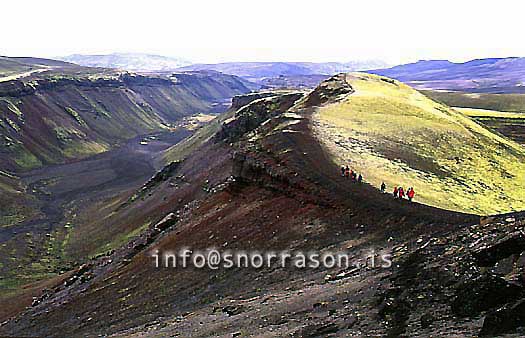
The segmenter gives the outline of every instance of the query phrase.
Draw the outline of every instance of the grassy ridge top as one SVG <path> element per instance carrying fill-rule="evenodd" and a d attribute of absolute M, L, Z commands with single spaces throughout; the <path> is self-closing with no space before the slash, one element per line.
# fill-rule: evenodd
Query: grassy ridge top
<path fill-rule="evenodd" d="M 403 83 L 374 75 L 355 73 L 346 75 L 347 81 L 356 91 L 339 102 L 320 108 L 314 116 L 314 130 L 338 163 L 351 163 L 352 167 L 363 173 L 366 180 L 377 186 L 384 180 L 390 191 L 394 185 L 413 186 L 416 191 L 417 200 L 423 203 L 447 209 L 482 214 L 499 213 L 525 209 L 525 194 L 522 186 L 525 181 L 525 149 L 518 144 L 492 132 L 481 126 L 462 113 L 434 101 Z"/>

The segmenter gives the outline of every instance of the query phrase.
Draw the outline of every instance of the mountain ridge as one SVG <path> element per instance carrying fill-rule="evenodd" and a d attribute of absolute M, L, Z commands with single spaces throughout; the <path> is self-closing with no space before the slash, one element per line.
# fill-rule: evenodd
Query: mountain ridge
<path fill-rule="evenodd" d="M 525 92 L 524 86 L 525 82 L 525 57 L 509 57 L 507 58 L 496 58 L 476 59 L 460 63 L 455 63 L 445 60 L 422 60 L 417 62 L 384 69 L 369 70 L 368 73 L 382 75 L 405 82 L 419 89 L 447 90 L 484 93 L 518 93 Z"/>
<path fill-rule="evenodd" d="M 263 78 L 267 78 L 294 75 L 292 76 L 303 75 L 333 75 L 337 73 L 375 68 L 379 65 L 386 65 L 386 62 L 375 60 L 364 61 L 336 62 L 288 62 L 284 61 L 278 62 L 228 62 L 213 64 L 195 64 L 180 68 L 183 70 L 201 70 L 208 69 L 238 76 L 253 80 L 259 80 Z"/>

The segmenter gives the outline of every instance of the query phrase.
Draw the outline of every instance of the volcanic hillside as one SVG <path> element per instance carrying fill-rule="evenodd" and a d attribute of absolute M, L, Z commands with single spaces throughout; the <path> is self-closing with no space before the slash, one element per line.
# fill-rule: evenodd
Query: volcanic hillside
<path fill-rule="evenodd" d="M 22 62 L 42 71 L 37 73 L 16 73 L 13 79 L 0 81 L 0 228 L 0 296 L 18 289 L 20 285 L 54 276 L 58 273 L 69 270 L 76 260 L 82 260 L 121 244 L 137 229 L 126 227 L 126 223 L 107 231 L 104 219 L 93 217 L 93 205 L 99 207 L 125 200 L 164 164 L 154 162 L 154 157 L 167 148 L 192 133 L 196 126 L 228 108 L 233 95 L 249 92 L 240 79 L 233 76 L 216 73 L 171 74 L 164 77 L 143 76 L 103 69 L 82 67 L 59 61 L 30 58 L 8 58 L 12 62 Z M 84 224 L 97 236 L 90 236 L 93 247 L 86 245 L 81 248 L 83 239 L 76 234 L 85 232 Z"/>
<path fill-rule="evenodd" d="M 481 219 L 476 216 L 393 199 L 390 194 L 381 194 L 372 183 L 359 184 L 341 177 L 330 148 L 318 141 L 320 126 L 318 114 L 348 102 L 359 92 L 358 74 L 331 78 L 307 95 L 294 92 L 257 95 L 234 99 L 235 108 L 168 151 L 164 158 L 174 160 L 127 200 L 97 209 L 97 218 L 102 218 L 108 232 L 125 226 L 138 229 L 126 244 L 98 255 L 74 270 L 3 298 L 1 334 L 67 337 L 100 335 L 165 337 L 176 335 L 186 337 L 232 336 L 309 337 L 342 336 L 455 336 L 514 332 L 523 324 L 522 312 L 511 312 L 513 308 L 523 306 L 522 256 L 524 237 L 518 232 L 524 215 L 517 214 Z M 357 263 L 346 269 L 329 268 L 309 269 L 271 267 L 267 268 L 197 269 L 154 268 L 151 252 L 174 251 L 184 247 L 200 250 L 213 247 L 224 250 L 348 251 Z M 376 253 L 393 253 L 394 265 L 390 268 L 362 264 L 372 249 Z M 94 225 L 91 233 L 78 234 L 88 249 L 101 228 Z M 360 81 L 388 81 L 385 85 L 402 86 L 392 80 L 366 77 Z M 455 121 L 448 111 L 442 112 L 444 121 Z M 363 167 L 365 178 L 372 175 Z M 456 121 L 458 130 L 466 126 Z M 494 312 L 505 305 L 503 312 Z"/>
<path fill-rule="evenodd" d="M 0 128 L 2 135 L 1 152 L 6 155 L 1 157 L 0 168 L 14 171 L 31 169 L 46 164 L 60 163 L 68 159 L 76 159 L 105 151 L 121 141 L 154 131 L 168 130 L 170 125 L 186 116 L 212 112 L 214 106 L 228 100 L 231 96 L 250 91 L 239 81 L 235 82 L 235 77 L 218 74 L 195 75 L 179 74 L 167 79 L 127 74 L 116 73 L 108 75 L 60 76 L 48 76 L 41 78 L 0 83 Z"/>
<path fill-rule="evenodd" d="M 421 202 L 442 208 L 480 214 L 490 214 L 522 210 L 525 206 L 525 193 L 522 187 L 525 180 L 525 149 L 520 145 L 481 126 L 460 112 L 429 99 L 424 95 L 397 81 L 378 76 L 357 73 L 346 75 L 345 80 L 352 88 L 352 94 L 335 103 L 321 108 L 314 116 L 314 129 L 319 139 L 327 148 L 336 162 L 341 164 L 350 163 L 370 182 L 378 187 L 383 180 L 392 190 L 394 186 L 414 187 Z"/>
<path fill-rule="evenodd" d="M 1 202 L 0 225 L 12 225 L 34 216 L 35 212 L 30 210 L 32 197 L 24 193 L 25 189 L 17 177 L 20 173 L 44 166 L 77 160 L 107 151 L 135 137 L 155 132 L 168 132 L 186 117 L 202 113 L 207 114 L 221 111 L 233 95 L 249 92 L 240 79 L 227 75 L 216 73 L 177 74 L 167 78 L 141 76 L 127 73 L 81 67 L 59 61 L 27 58 L 8 58 L 9 62 L 20 65 L 22 60 L 36 69 L 46 70 L 39 74 L 23 74 L 21 79 L 0 82 L 0 189 L 5 195 Z"/>

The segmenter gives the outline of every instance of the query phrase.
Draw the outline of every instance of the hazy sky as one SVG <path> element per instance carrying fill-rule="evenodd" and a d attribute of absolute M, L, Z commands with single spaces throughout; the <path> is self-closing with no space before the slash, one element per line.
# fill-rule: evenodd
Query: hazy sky
<path fill-rule="evenodd" d="M 345 61 L 361 59 L 381 59 L 396 63 L 422 59 L 448 59 L 456 61 L 485 57 L 525 56 L 525 45 L 523 41 L 525 2 L 520 0 L 478 1 L 444 0 L 430 2 L 421 0 L 348 0 L 344 1 L 246 0 L 192 0 L 188 1 L 166 0 L 131 1 L 109 0 L 73 1 L 59 0 L 4 0 L 2 4 L 2 33 L 0 37 L 0 54 L 12 56 L 37 56 L 48 57 L 78 53 L 144 52 L 185 58 L 197 62 L 240 61 Z"/>

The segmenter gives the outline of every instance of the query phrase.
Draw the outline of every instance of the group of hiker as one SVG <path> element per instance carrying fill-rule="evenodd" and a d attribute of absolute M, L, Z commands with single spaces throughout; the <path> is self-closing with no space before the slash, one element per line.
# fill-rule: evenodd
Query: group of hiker
<path fill-rule="evenodd" d="M 363 176 L 360 174 L 358 174 L 347 165 L 346 166 L 342 165 L 344 166 L 341 166 L 341 173 L 342 177 L 344 177 L 348 179 L 352 179 L 352 180 L 357 182 L 360 183 L 363 181 Z"/>
<path fill-rule="evenodd" d="M 403 187 L 399 187 L 395 186 L 393 192 L 394 199 L 395 198 L 403 199 L 406 197 L 410 201 L 412 201 L 415 195 L 415 191 L 414 191 L 413 187 L 407 188 L 409 189 L 405 191 Z M 381 192 L 384 193 L 386 192 L 386 184 L 383 182 L 381 185 Z"/>
<path fill-rule="evenodd" d="M 393 192 L 394 198 L 402 200 L 406 198 L 410 201 L 412 201 L 415 195 L 414 187 L 410 187 L 405 191 L 403 187 L 395 186 Z M 347 165 L 341 165 L 341 176 L 354 181 L 361 183 L 363 180 L 363 176 L 360 174 L 358 174 Z M 387 188 L 385 182 L 382 182 L 380 189 L 382 193 L 385 193 Z"/>
<path fill-rule="evenodd" d="M 415 193 L 413 187 L 407 188 L 409 189 L 405 191 L 403 187 L 399 187 L 395 186 L 393 192 L 394 199 L 395 198 L 403 199 L 406 197 L 410 201 L 412 201 L 414 197 Z"/>

